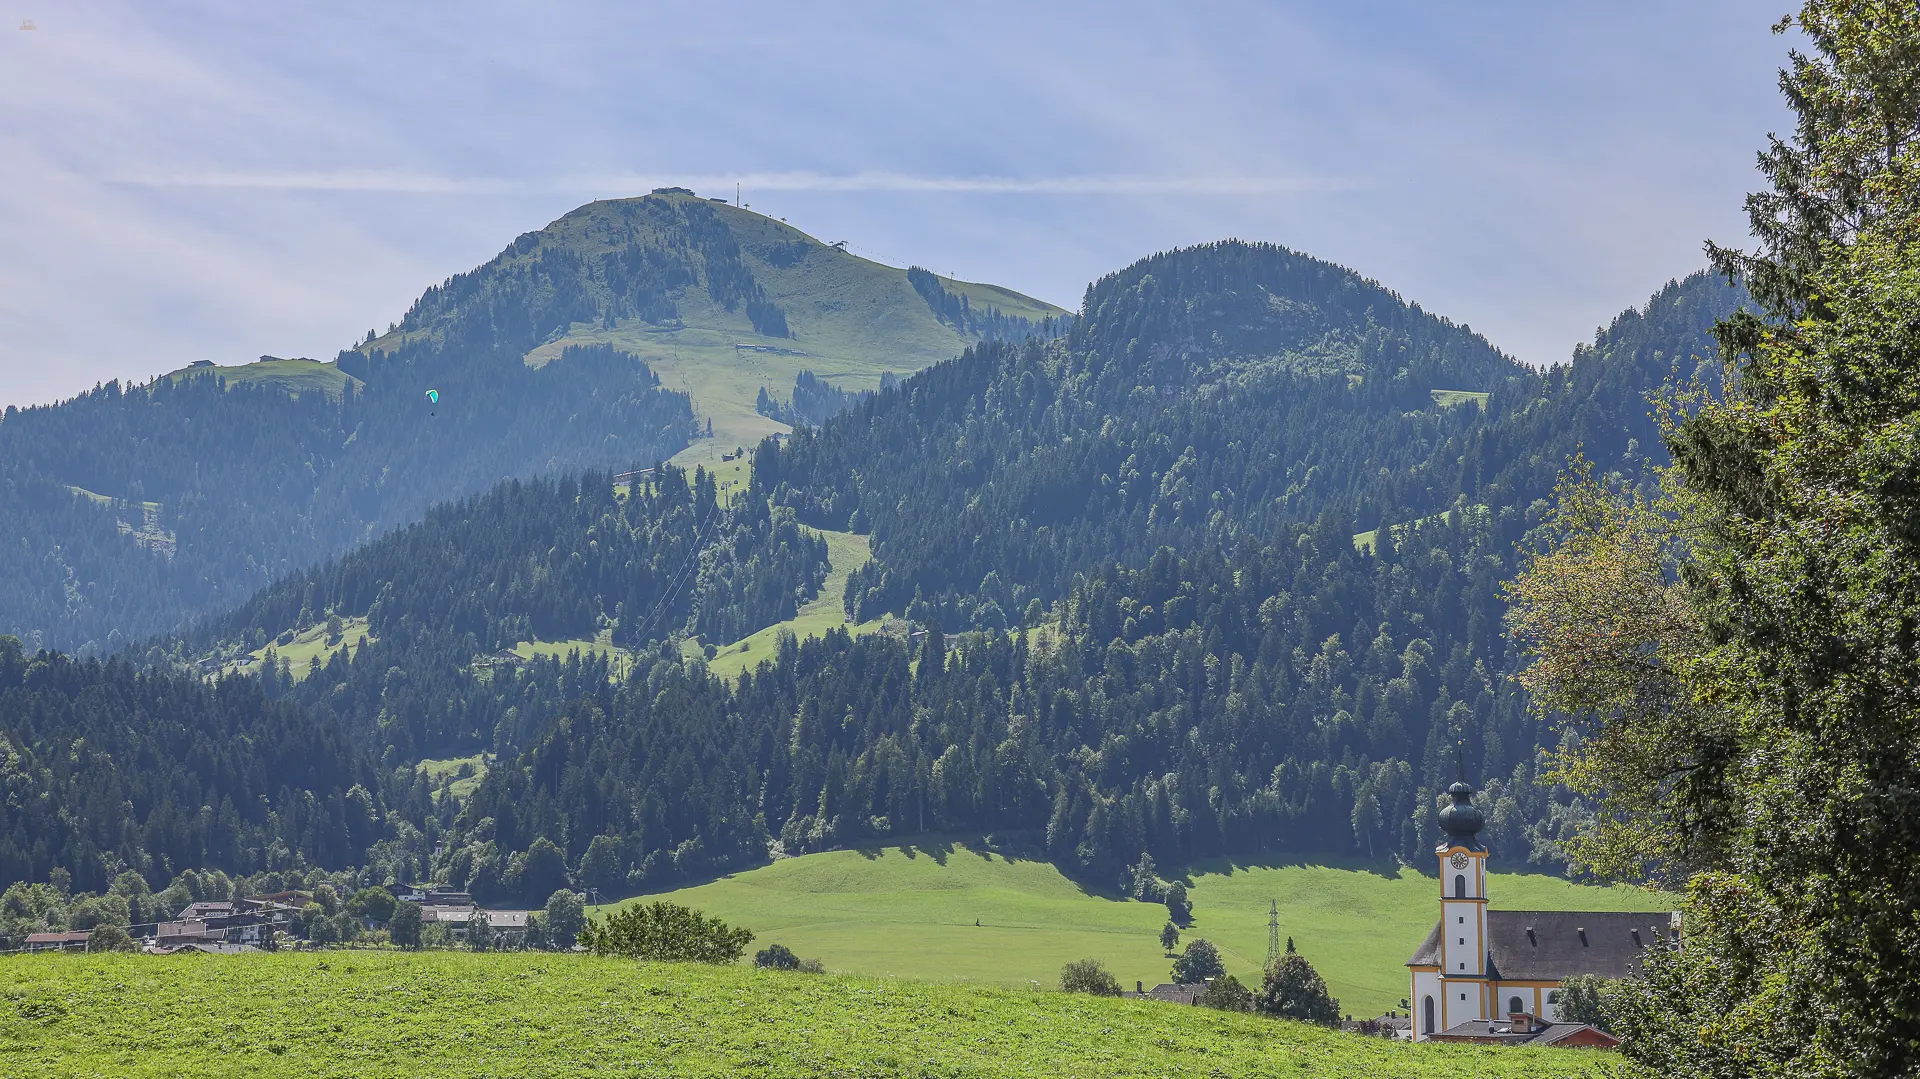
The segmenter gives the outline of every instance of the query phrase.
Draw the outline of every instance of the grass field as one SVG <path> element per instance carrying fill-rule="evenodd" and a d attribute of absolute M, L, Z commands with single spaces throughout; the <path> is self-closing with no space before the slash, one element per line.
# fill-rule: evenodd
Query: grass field
<path fill-rule="evenodd" d="M 445 776 L 457 776 L 463 767 L 469 767 L 472 772 L 468 776 L 454 779 L 448 789 L 456 802 L 464 801 L 479 785 L 485 777 L 488 769 L 488 762 L 485 754 L 475 754 L 468 757 L 419 761 L 416 767 L 427 775 L 436 786 Z"/>
<path fill-rule="evenodd" d="M 1436 390 L 1429 391 L 1437 407 L 1447 408 L 1470 403 L 1485 411 L 1490 397 L 1490 392 L 1484 392 L 1453 390 Z"/>
<path fill-rule="evenodd" d="M 1620 1073 L 1616 1056 L 1571 1050 L 1404 1044 L 1256 1017 L 1149 1002 L 899 981 L 625 961 L 543 953 L 487 954 L 335 951 L 227 956 L 39 955 L 0 959 L 0 1059 L 9 1078 L 298 1076 L 302 1079 L 631 1076 L 1090 1077 L 1096 1076 L 1401 1077 L 1408 1079 L 1604 1076 Z"/>
<path fill-rule="evenodd" d="M 808 529 L 826 540 L 829 550 L 829 573 L 816 597 L 798 609 L 796 617 L 765 628 L 743 639 L 720 648 L 708 665 L 710 672 L 723 678 L 736 678 L 744 671 L 773 656 L 779 633 L 789 632 L 800 638 L 823 636 L 831 630 L 849 625 L 843 599 L 846 580 L 853 571 L 871 559 L 868 537 L 848 532 L 827 532 Z M 856 634 L 876 631 L 883 622 L 875 620 L 849 628 Z"/>
<path fill-rule="evenodd" d="M 364 617 L 342 619 L 342 635 L 338 641 L 329 641 L 325 623 L 318 623 L 297 632 L 293 640 L 287 644 L 274 643 L 248 653 L 225 666 L 227 671 L 245 674 L 258 674 L 269 647 L 273 649 L 277 657 L 288 661 L 295 681 L 305 679 L 311 663 L 317 660 L 322 667 L 341 649 L 351 646 L 357 650 L 368 637 L 368 620 Z"/>
<path fill-rule="evenodd" d="M 296 396 L 308 392 L 322 392 L 335 397 L 340 396 L 347 384 L 355 380 L 332 363 L 307 359 L 260 360 L 245 365 L 189 368 L 173 372 L 166 377 L 177 380 L 189 378 L 219 376 L 231 384 L 245 382 L 278 387 Z"/>
<path fill-rule="evenodd" d="M 953 842 L 942 841 L 814 854 L 780 861 L 666 896 L 732 920 L 841 972 L 1012 985 L 1054 985 L 1064 962 L 1088 957 L 1104 960 L 1126 986 L 1168 980 L 1170 964 L 1156 938 L 1167 918 L 1164 906 L 1089 893 L 1046 862 L 1013 860 Z M 1195 922 L 1183 937 L 1204 936 L 1222 947 L 1230 971 L 1246 981 L 1264 966 L 1268 901 L 1279 902 L 1281 930 L 1324 975 L 1347 1013 L 1366 1018 L 1396 1008 L 1409 991 L 1404 964 L 1438 918 L 1438 884 L 1414 872 L 1322 865 L 1237 866 L 1222 863 L 1202 865 L 1190 879 Z M 1668 909 L 1672 900 L 1634 889 L 1583 887 L 1541 875 L 1496 874 L 1490 883 L 1494 909 Z"/>

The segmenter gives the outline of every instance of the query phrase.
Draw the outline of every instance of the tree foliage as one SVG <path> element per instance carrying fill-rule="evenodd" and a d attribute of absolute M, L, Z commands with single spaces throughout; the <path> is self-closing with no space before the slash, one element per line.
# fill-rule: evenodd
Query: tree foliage
<path fill-rule="evenodd" d="M 1225 974 L 1214 978 L 1196 1000 L 1198 1005 L 1224 1011 L 1241 1012 L 1253 1011 L 1255 995 L 1233 975 Z"/>
<path fill-rule="evenodd" d="M 1698 628 L 1697 645 L 1648 634 L 1643 647 L 1661 656 L 1643 687 L 1678 671 L 1684 706 L 1642 724 L 1633 712 L 1602 717 L 1639 744 L 1595 773 L 1625 791 L 1629 810 L 1647 789 L 1633 762 L 1667 759 L 1685 774 L 1675 785 L 1684 827 L 1673 832 L 1691 869 L 1683 948 L 1651 956 L 1647 979 L 1622 986 L 1612 1011 L 1630 1054 L 1653 1073 L 1675 1076 L 1881 1076 L 1920 1070 L 1920 794 L 1920 694 L 1913 677 L 1919 619 L 1920 503 L 1920 338 L 1912 314 L 1920 300 L 1920 9 L 1872 0 L 1812 0 L 1791 20 L 1813 45 L 1783 72 L 1782 87 L 1800 119 L 1796 133 L 1761 156 L 1769 188 L 1748 202 L 1760 250 L 1719 256 L 1750 281 L 1774 321 L 1735 316 L 1719 328 L 1731 376 L 1723 392 L 1678 421 L 1670 435 L 1685 532 L 1678 577 Z M 1663 721 L 1688 709 L 1709 722 Z"/>
<path fill-rule="evenodd" d="M 1122 991 L 1119 981 L 1098 959 L 1084 959 L 1067 963 L 1063 966 L 1060 977 L 1060 987 L 1063 992 L 1089 994 L 1098 996 L 1119 997 Z"/>
<path fill-rule="evenodd" d="M 580 935 L 580 943 L 593 953 L 653 961 L 671 961 L 725 964 L 736 962 L 755 935 L 748 929 L 732 927 L 697 910 L 663 901 L 644 904 L 634 903 L 604 918 L 590 920 Z"/>
<path fill-rule="evenodd" d="M 1176 959 L 1171 970 L 1172 981 L 1181 984 L 1197 984 L 1225 974 L 1224 961 L 1215 945 L 1205 938 L 1193 938 Z"/>
<path fill-rule="evenodd" d="M 1290 948 L 1272 962 L 1265 971 L 1261 989 L 1254 999 L 1254 1008 L 1262 1014 L 1331 1026 L 1340 1021 L 1339 1003 L 1331 994 L 1322 978 L 1305 958 Z"/>

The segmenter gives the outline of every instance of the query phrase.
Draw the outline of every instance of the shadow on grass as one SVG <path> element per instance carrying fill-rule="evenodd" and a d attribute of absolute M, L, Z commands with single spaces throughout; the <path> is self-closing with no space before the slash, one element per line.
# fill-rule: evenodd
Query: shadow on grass
<path fill-rule="evenodd" d="M 1437 879 L 1437 869 L 1425 870 L 1405 863 L 1393 857 L 1366 858 L 1361 856 L 1317 855 L 1275 853 L 1270 855 L 1225 857 L 1198 860 L 1184 867 L 1183 881 L 1191 886 L 1193 875 L 1218 875 L 1228 877 L 1240 872 L 1292 868 L 1322 868 L 1364 873 L 1387 880 L 1399 879 L 1411 875 Z"/>

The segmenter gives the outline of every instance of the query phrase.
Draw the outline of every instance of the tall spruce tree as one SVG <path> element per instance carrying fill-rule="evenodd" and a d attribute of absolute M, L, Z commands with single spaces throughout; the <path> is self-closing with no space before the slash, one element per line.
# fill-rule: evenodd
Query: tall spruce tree
<path fill-rule="evenodd" d="M 1909 3 L 1813 0 L 1792 19 L 1814 48 L 1794 55 L 1781 83 L 1800 124 L 1760 158 L 1770 189 L 1748 200 L 1759 249 L 1751 254 L 1713 250 L 1722 267 L 1742 274 L 1773 318 L 1733 317 L 1718 330 L 1730 377 L 1726 390 L 1672 427 L 1671 547 L 1683 610 L 1641 625 L 1647 650 L 1666 653 L 1636 676 L 1625 662 L 1594 665 L 1623 679 L 1612 689 L 1571 676 L 1557 687 L 1587 699 L 1601 727 L 1626 722 L 1627 742 L 1577 764 L 1642 791 L 1650 762 L 1665 761 L 1681 812 L 1670 818 L 1665 851 L 1691 869 L 1683 948 L 1651 958 L 1647 979 L 1622 987 L 1616 1019 L 1630 1057 L 1661 1076 L 1886 1076 L 1920 1072 L 1920 687 L 1914 676 L 1920 650 L 1920 402 L 1920 260 L 1920 9 Z M 1667 581 L 1640 572 L 1629 582 L 1633 609 L 1654 612 Z M 1572 554 L 1608 532 L 1578 529 L 1549 556 Z M 1534 635 L 1549 674 L 1555 649 L 1579 636 Z M 1704 722 L 1659 722 L 1690 712 Z"/>

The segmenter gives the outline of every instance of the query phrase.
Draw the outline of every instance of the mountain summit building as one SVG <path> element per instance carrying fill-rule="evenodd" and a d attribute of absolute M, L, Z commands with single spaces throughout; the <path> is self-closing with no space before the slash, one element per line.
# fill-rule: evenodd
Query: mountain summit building
<path fill-rule="evenodd" d="M 1659 943 L 1678 940 L 1678 914 L 1671 912 L 1589 912 L 1489 911 L 1487 884 L 1487 848 L 1476 839 L 1485 817 L 1471 801 L 1472 787 L 1460 781 L 1448 789 L 1453 802 L 1440 810 L 1439 820 L 1446 837 L 1436 848 L 1441 882 L 1440 919 L 1408 963 L 1411 979 L 1414 1038 L 1422 1041 L 1437 1035 L 1463 1036 L 1513 1027 L 1517 1016 L 1522 1027 L 1556 1026 L 1560 989 L 1565 980 L 1582 974 L 1614 979 L 1637 976 L 1644 952 Z"/>

